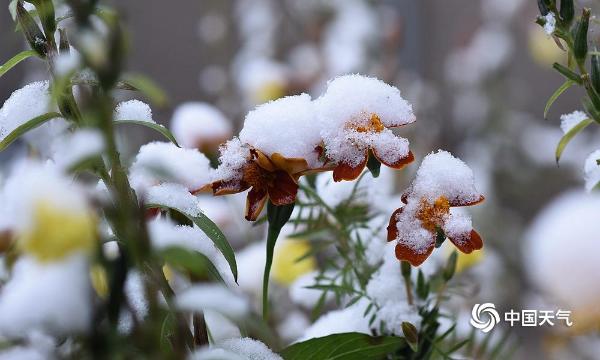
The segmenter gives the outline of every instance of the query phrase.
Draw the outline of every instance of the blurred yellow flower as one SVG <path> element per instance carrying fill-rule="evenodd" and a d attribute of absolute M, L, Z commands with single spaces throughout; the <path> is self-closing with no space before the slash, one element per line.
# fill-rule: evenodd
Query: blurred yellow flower
<path fill-rule="evenodd" d="M 316 260 L 313 255 L 303 257 L 311 250 L 309 241 L 298 239 L 286 239 L 276 246 L 275 251 L 272 268 L 272 274 L 274 279 L 278 282 L 284 285 L 289 285 L 294 282 L 297 278 L 316 269 Z M 305 257 L 300 261 L 297 259 Z"/>
<path fill-rule="evenodd" d="M 260 87 L 254 95 L 256 103 L 260 104 L 268 102 L 272 100 L 275 100 L 285 96 L 286 94 L 286 87 L 284 83 L 276 82 L 267 82 Z"/>
<path fill-rule="evenodd" d="M 94 264 L 90 269 L 90 277 L 92 286 L 95 291 L 99 297 L 104 298 L 108 295 L 108 284 L 106 270 L 100 264 Z"/>
<path fill-rule="evenodd" d="M 485 249 L 480 249 L 482 250 L 466 254 L 461 252 L 457 252 L 458 256 L 457 258 L 456 273 L 459 273 L 468 269 L 480 263 L 484 259 L 485 255 Z M 454 252 L 454 248 L 446 243 L 445 241 L 444 246 L 444 251 L 448 257 Z"/>
<path fill-rule="evenodd" d="M 561 50 L 558 47 L 552 38 L 546 35 L 544 31 L 538 26 L 530 28 L 528 39 L 528 45 L 530 54 L 533 60 L 540 66 L 546 68 L 551 67 L 553 63 L 557 62 L 562 63 L 565 57 L 565 53 Z"/>
<path fill-rule="evenodd" d="M 43 201 L 36 204 L 30 229 L 24 233 L 18 243 L 22 251 L 31 255 L 43 262 L 57 261 L 76 252 L 93 252 L 97 238 L 96 220 L 95 216 L 87 211 L 78 213 L 61 209 L 48 202 Z"/>

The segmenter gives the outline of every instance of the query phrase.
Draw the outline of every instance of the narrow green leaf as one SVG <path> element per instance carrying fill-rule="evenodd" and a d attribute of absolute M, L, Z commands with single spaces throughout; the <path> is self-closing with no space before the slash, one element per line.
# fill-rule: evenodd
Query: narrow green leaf
<path fill-rule="evenodd" d="M 576 83 L 572 80 L 568 80 L 556 90 L 549 99 L 547 103 L 546 104 L 544 111 L 544 118 L 547 118 L 547 115 L 550 108 L 557 99 L 563 93 L 570 87 Z"/>
<path fill-rule="evenodd" d="M 368 335 L 359 333 L 341 333 L 318 338 L 314 338 L 306 341 L 294 344 L 284 349 L 281 354 L 284 360 L 304 360 L 309 359 L 318 360 L 377 360 L 386 358 L 386 355 L 392 354 L 405 347 L 406 343 L 403 338 L 399 337 L 388 336 L 372 337 Z"/>
<path fill-rule="evenodd" d="M 21 125 L 15 129 L 0 141 L 0 151 L 2 151 L 8 147 L 14 141 L 27 132 L 41 125 L 46 122 L 55 118 L 61 117 L 61 114 L 55 112 L 51 112 L 39 116 L 32 119 Z"/>
<path fill-rule="evenodd" d="M 270 272 L 272 264 L 275 244 L 282 228 L 287 222 L 291 216 L 295 205 L 295 203 L 286 205 L 276 206 L 269 200 L 267 207 L 268 231 L 265 267 L 263 277 L 262 307 L 263 313 L 263 319 L 268 319 L 268 289 Z"/>
<path fill-rule="evenodd" d="M 172 246 L 160 251 L 159 255 L 166 262 L 175 268 L 184 270 L 198 277 L 203 278 L 207 277 L 213 280 L 224 284 L 225 282 L 218 270 L 208 257 L 199 252 L 175 246 Z"/>
<path fill-rule="evenodd" d="M 14 56 L 5 63 L 4 64 L 0 66 L 0 77 L 1 77 L 5 74 L 11 69 L 22 61 L 32 56 L 37 56 L 37 52 L 33 50 L 26 50 L 21 52 Z"/>
<path fill-rule="evenodd" d="M 131 87 L 132 89 L 140 92 L 144 95 L 153 103 L 157 106 L 164 106 L 167 104 L 168 100 L 166 93 L 152 80 L 145 76 L 137 74 L 130 74 L 123 79 L 123 83 Z"/>
<path fill-rule="evenodd" d="M 449 258 L 445 268 L 443 272 L 443 276 L 445 281 L 449 281 L 454 275 L 456 270 L 458 253 L 455 251 L 453 251 Z"/>
<path fill-rule="evenodd" d="M 113 122 L 117 125 L 128 124 L 144 126 L 158 132 L 163 136 L 174 144 L 179 147 L 179 145 L 176 140 L 172 133 L 166 127 L 159 124 L 147 121 L 139 120 L 116 120 Z"/>
<path fill-rule="evenodd" d="M 160 204 L 147 204 L 145 208 L 153 209 L 157 208 L 162 209 L 166 209 L 178 212 L 185 216 L 201 229 L 213 242 L 223 255 L 228 263 L 233 275 L 235 281 L 237 282 L 238 274 L 234 251 L 225 236 L 214 222 L 213 222 L 205 215 L 201 212 L 196 216 L 188 214 L 180 210 Z"/>
<path fill-rule="evenodd" d="M 569 142 L 582 130 L 594 121 L 590 119 L 585 119 L 576 125 L 571 129 L 562 137 L 557 146 L 555 155 L 557 164 L 558 163 L 563 152 Z"/>

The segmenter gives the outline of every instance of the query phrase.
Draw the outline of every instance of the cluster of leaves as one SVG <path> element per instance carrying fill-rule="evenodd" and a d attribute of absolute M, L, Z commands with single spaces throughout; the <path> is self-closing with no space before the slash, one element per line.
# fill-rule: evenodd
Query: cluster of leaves
<path fill-rule="evenodd" d="M 555 157 L 558 162 L 567 144 L 580 132 L 592 123 L 600 123 L 600 52 L 590 49 L 589 43 L 591 8 L 582 8 L 580 16 L 576 16 L 576 12 L 573 0 L 560 0 L 560 4 L 555 0 L 538 0 L 538 4 L 541 15 L 536 22 L 542 26 L 546 25 L 547 16 L 553 16 L 556 22 L 552 36 L 558 47 L 566 53 L 566 64 L 554 63 L 552 67 L 565 78 L 565 82 L 553 93 L 547 102 L 544 111 L 545 119 L 554 102 L 568 89 L 573 86 L 582 87 L 585 91 L 585 96 L 582 100 L 582 106 L 589 117 L 575 126 L 563 136 L 556 149 Z"/>

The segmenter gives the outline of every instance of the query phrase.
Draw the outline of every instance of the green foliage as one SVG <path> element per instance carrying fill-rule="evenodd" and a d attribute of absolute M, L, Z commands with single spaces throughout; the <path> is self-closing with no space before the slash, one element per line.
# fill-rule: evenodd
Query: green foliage
<path fill-rule="evenodd" d="M 0 67 L 0 77 L 1 77 L 18 64 L 22 61 L 33 56 L 37 56 L 37 52 L 34 50 L 26 50 L 21 52 L 14 56 L 2 65 Z"/>
<path fill-rule="evenodd" d="M 155 123 L 147 121 L 139 120 L 116 120 L 114 125 L 129 125 L 127 124 L 143 126 L 153 130 L 157 132 L 174 144 L 179 147 L 179 145 L 176 140 L 172 133 L 165 126 Z"/>
<path fill-rule="evenodd" d="M 10 144 L 29 131 L 53 119 L 61 117 L 61 114 L 54 112 L 51 112 L 38 116 L 26 122 L 15 129 L 0 141 L 0 152 L 7 148 Z"/>
<path fill-rule="evenodd" d="M 580 132 L 594 121 L 590 119 L 585 119 L 576 125 L 571 129 L 562 137 L 557 146 L 555 154 L 556 162 L 558 163 L 563 152 L 569 142 Z"/>

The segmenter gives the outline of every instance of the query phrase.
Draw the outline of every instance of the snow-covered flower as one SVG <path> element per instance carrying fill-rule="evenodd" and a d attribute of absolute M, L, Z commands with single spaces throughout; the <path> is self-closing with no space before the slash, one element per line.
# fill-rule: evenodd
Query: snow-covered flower
<path fill-rule="evenodd" d="M 229 138 L 232 134 L 232 125 L 221 111 L 215 107 L 209 104 L 200 102 L 188 102 L 180 105 L 174 111 L 170 126 L 174 136 L 180 145 L 187 148 L 196 148 L 205 151 L 216 148 L 220 144 Z"/>
<path fill-rule="evenodd" d="M 320 166 L 316 149 L 320 140 L 319 130 L 314 126 L 315 116 L 309 95 L 304 94 L 280 99 L 263 105 L 248 114 L 239 138 L 228 142 L 221 148 L 220 165 L 216 171 L 213 192 L 216 196 L 241 192 L 251 188 L 247 196 L 246 219 L 251 221 L 256 220 L 268 198 L 274 205 L 285 205 L 295 202 L 298 189 L 298 180 L 300 176 Z"/>
<path fill-rule="evenodd" d="M 155 122 L 152 117 L 152 113 L 151 109 L 149 105 L 139 100 L 131 100 L 119 103 L 116 107 L 114 113 L 114 119 L 119 121 L 122 120 L 130 120 L 143 121 L 152 123 L 156 123 Z"/>
<path fill-rule="evenodd" d="M 481 249 L 483 244 L 479 234 L 473 229 L 470 217 L 464 213 L 451 208 L 478 204 L 485 199 L 475 188 L 473 172 L 465 163 L 443 150 L 425 157 L 410 187 L 402 196 L 402 201 L 406 204 L 401 208 L 397 209 L 392 215 L 388 226 L 388 241 L 396 241 L 395 251 L 397 259 L 410 262 L 413 266 L 417 266 L 424 262 L 432 252 L 436 244 L 438 237 L 447 238 L 462 252 L 467 253 Z"/>
<path fill-rule="evenodd" d="M 329 82 L 326 93 L 315 101 L 324 145 L 324 157 L 335 166 L 333 176 L 335 181 L 356 179 L 364 169 L 371 153 L 379 162 L 393 168 L 400 169 L 414 160 L 408 140 L 395 136 L 391 129 L 414 122 L 415 118 L 410 104 L 402 98 L 398 89 L 379 80 L 359 75 L 346 75 L 337 78 Z"/>

